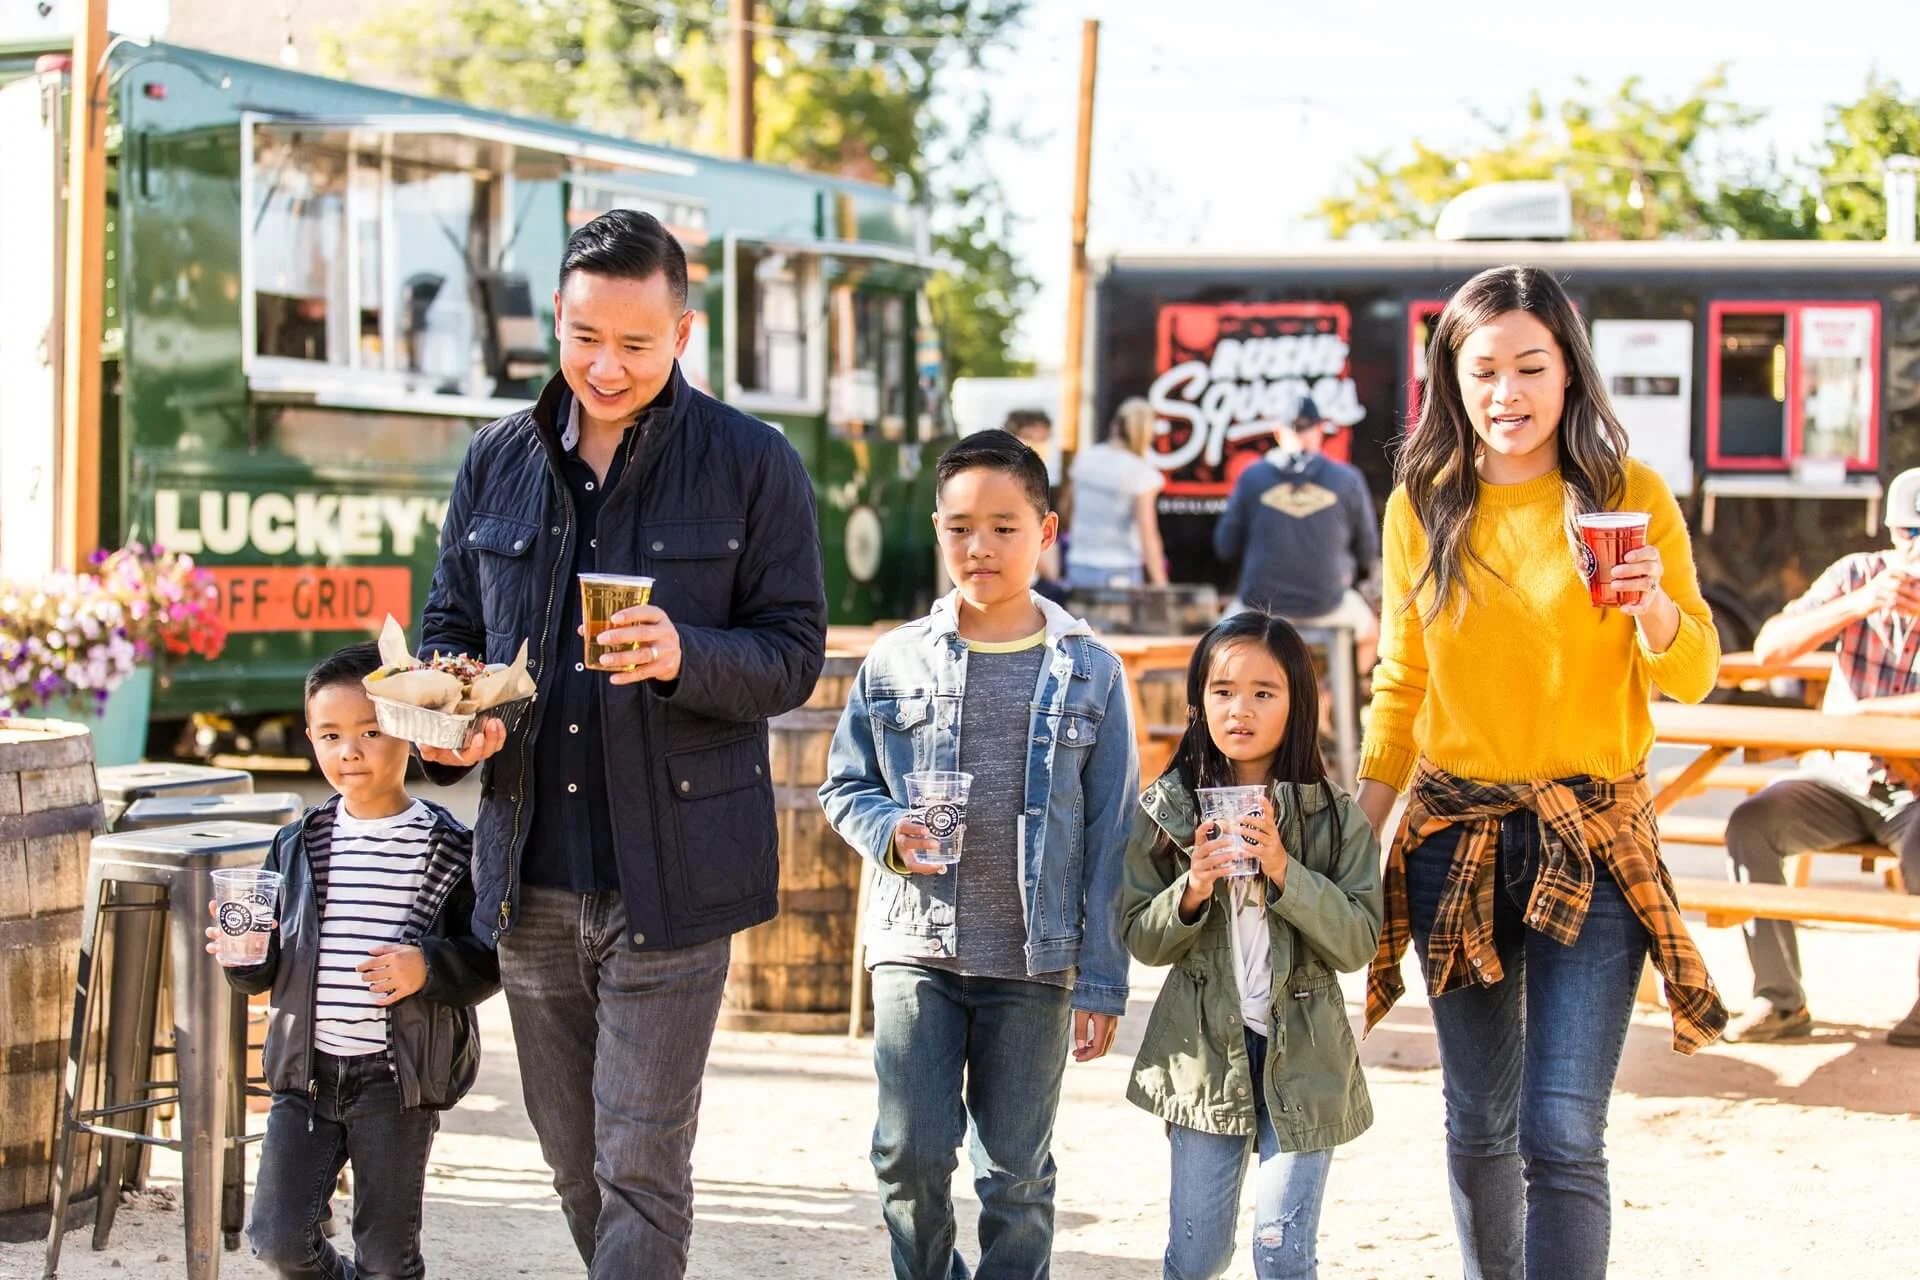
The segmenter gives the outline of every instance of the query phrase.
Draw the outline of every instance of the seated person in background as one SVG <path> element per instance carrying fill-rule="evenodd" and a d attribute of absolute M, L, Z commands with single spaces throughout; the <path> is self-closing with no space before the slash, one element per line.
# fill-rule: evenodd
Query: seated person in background
<path fill-rule="evenodd" d="M 1342 428 L 1323 417 L 1314 400 L 1302 397 L 1292 422 L 1275 429 L 1276 448 L 1241 474 L 1213 534 L 1216 553 L 1222 560 L 1242 562 L 1238 597 L 1227 610 L 1260 609 L 1284 618 L 1297 627 L 1347 627 L 1354 633 L 1356 672 L 1364 674 L 1373 668 L 1379 637 L 1378 619 L 1355 585 L 1378 575 L 1380 528 L 1365 478 L 1358 469 L 1324 455 L 1324 440 Z"/>
<path fill-rule="evenodd" d="M 1755 642 L 1755 652 L 1765 663 L 1787 662 L 1836 640 L 1835 677 L 1829 684 L 1825 710 L 1920 716 L 1920 475 L 1918 468 L 1897 475 L 1886 496 L 1891 550 L 1849 555 L 1831 565 L 1802 596 L 1764 625 Z M 1733 878 L 1756 883 L 1784 884 L 1784 859 L 1815 849 L 1856 842 L 1881 843 L 1898 851 L 1907 891 L 1920 891 L 1920 810 L 1915 804 L 1920 776 L 1909 763 L 1864 756 L 1835 756 L 1831 763 L 1782 779 L 1737 806 L 1728 823 L 1726 841 Z M 1744 928 L 1754 974 L 1754 1001 L 1725 1031 L 1726 1041 L 1761 1042 L 1808 1036 L 1812 1025 L 1800 973 L 1795 927 L 1790 921 L 1755 919 Z M 1919 1002 L 1888 1034 L 1889 1044 L 1920 1048 Z"/>

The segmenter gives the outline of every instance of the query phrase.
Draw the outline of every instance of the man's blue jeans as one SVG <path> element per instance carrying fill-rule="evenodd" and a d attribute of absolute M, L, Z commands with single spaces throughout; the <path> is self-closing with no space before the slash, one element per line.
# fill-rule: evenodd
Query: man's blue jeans
<path fill-rule="evenodd" d="M 880 1101 L 871 1152 L 897 1280 L 965 1280 L 971 1272 L 957 1250 L 951 1186 L 959 1145 L 968 1138 L 980 1204 L 980 1280 L 1043 1280 L 1050 1275 L 1055 1171 L 1050 1146 L 1071 1029 L 1070 989 L 1036 982 L 966 976 L 911 964 L 884 963 L 874 968 L 875 1059 Z"/>
<path fill-rule="evenodd" d="M 1172 1159 L 1169 1240 L 1163 1266 L 1163 1280 L 1211 1280 L 1224 1274 L 1231 1262 L 1242 1187 L 1250 1148 L 1257 1149 L 1253 1267 L 1257 1280 L 1312 1280 L 1317 1274 L 1317 1231 L 1334 1151 L 1281 1152 L 1262 1089 L 1256 1089 L 1256 1136 L 1234 1136 L 1210 1133 L 1178 1125 L 1168 1125 Z M 1248 1028 L 1245 1036 L 1253 1080 L 1263 1080 L 1268 1040 Z"/>
<path fill-rule="evenodd" d="M 1432 1001 L 1445 1098 L 1450 1194 L 1467 1280 L 1605 1280 L 1612 1209 L 1604 1141 L 1608 1108 L 1648 947 L 1646 931 L 1612 878 L 1599 866 L 1590 909 L 1576 943 L 1566 947 L 1527 927 L 1522 916 L 1542 840 L 1537 817 L 1518 811 L 1502 821 L 1496 877 L 1495 941 L 1505 977 L 1493 987 L 1463 987 Z M 1425 948 L 1461 833 L 1448 828 L 1408 853 L 1407 876 L 1413 938 L 1425 966 Z"/>
<path fill-rule="evenodd" d="M 518 922 L 499 944 L 500 963 L 528 1114 L 550 1167 L 569 1229 L 593 1280 L 671 1280 L 684 1275 L 693 1223 L 692 1152 L 695 1140 L 702 1081 L 727 975 L 731 945 L 726 938 L 674 950 L 628 950 L 626 913 L 619 892 L 573 893 L 565 890 L 523 886 Z"/>

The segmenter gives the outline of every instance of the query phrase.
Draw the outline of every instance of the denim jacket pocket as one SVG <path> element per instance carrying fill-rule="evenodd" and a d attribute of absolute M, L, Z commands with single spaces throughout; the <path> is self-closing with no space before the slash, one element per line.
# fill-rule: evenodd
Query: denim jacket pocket
<path fill-rule="evenodd" d="M 869 697 L 868 705 L 874 728 L 874 740 L 880 754 L 882 768 L 889 781 L 901 789 L 896 791 L 897 796 L 904 796 L 904 775 L 920 766 L 925 754 L 920 750 L 920 741 L 933 717 L 933 698 L 927 694 L 875 695 Z"/>

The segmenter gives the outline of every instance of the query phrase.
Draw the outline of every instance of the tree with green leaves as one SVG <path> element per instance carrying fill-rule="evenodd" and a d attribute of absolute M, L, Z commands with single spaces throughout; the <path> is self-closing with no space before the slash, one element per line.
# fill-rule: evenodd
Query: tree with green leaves
<path fill-rule="evenodd" d="M 761 0 L 756 11 L 756 159 L 897 186 L 936 209 L 936 246 L 963 265 L 961 274 L 936 280 L 932 288 L 951 376 L 1013 372 L 1010 349 L 1015 326 L 1036 285 L 1007 247 L 1013 215 L 1001 189 L 980 165 L 981 140 L 1003 130 L 983 92 L 956 100 L 958 71 L 977 70 L 987 52 L 1012 38 L 1029 0 Z M 427 93 L 493 109 L 568 122 L 602 132 L 710 152 L 725 150 L 729 85 L 725 60 L 729 8 L 704 0 L 407 0 L 359 29 L 330 42 L 324 57 L 332 74 L 403 80 Z"/>
<path fill-rule="evenodd" d="M 1572 196 L 1575 233 L 1585 239 L 1643 239 L 1732 235 L 1776 238 L 1812 235 L 1811 214 L 1780 196 L 1778 176 L 1769 166 L 1740 173 L 1710 148 L 1714 139 L 1756 123 L 1761 116 L 1730 101 L 1723 71 L 1717 71 L 1676 102 L 1653 97 L 1636 77 L 1599 102 L 1590 101 L 1591 87 L 1581 80 L 1576 93 L 1551 106 L 1537 92 L 1516 122 L 1486 124 L 1491 136 L 1483 145 L 1456 152 L 1413 142 L 1411 159 L 1377 156 L 1363 160 L 1346 189 L 1322 202 L 1317 213 L 1337 238 L 1363 232 L 1392 239 L 1428 233 L 1446 202 L 1473 186 L 1507 180 L 1550 179 L 1565 183 Z"/>
<path fill-rule="evenodd" d="M 1920 97 L 1907 98 L 1899 82 L 1871 75 L 1859 100 L 1830 109 L 1827 128 L 1818 159 L 1815 190 L 1803 199 L 1822 239 L 1882 239 L 1887 231 L 1884 180 L 1884 162 L 1891 156 L 1920 156 Z"/>

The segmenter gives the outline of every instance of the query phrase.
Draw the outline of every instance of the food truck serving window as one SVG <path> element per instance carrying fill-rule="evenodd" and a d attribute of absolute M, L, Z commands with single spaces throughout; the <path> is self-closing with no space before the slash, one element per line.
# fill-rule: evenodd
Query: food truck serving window
<path fill-rule="evenodd" d="M 1721 470 L 1782 470 L 1802 460 L 1869 472 L 1878 466 L 1880 306 L 1873 301 L 1711 302 L 1710 306 L 1707 423 L 1709 466 Z"/>
<path fill-rule="evenodd" d="M 830 336 L 828 422 L 834 433 L 856 438 L 904 439 L 906 432 L 907 296 L 899 293 L 870 291 L 849 282 L 835 285 L 829 294 Z"/>

